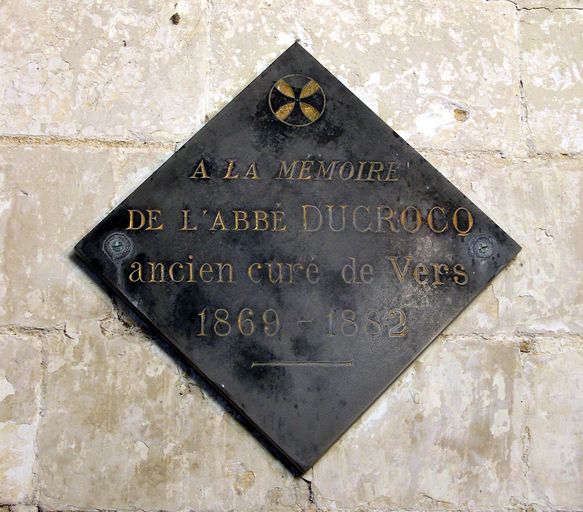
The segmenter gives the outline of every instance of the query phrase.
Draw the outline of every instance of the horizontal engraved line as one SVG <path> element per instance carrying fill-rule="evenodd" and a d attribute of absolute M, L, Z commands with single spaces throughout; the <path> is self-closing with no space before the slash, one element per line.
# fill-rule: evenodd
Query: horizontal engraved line
<path fill-rule="evenodd" d="M 251 363 L 251 368 L 260 367 L 277 367 L 300 366 L 314 366 L 323 367 L 327 366 L 338 367 L 353 367 L 353 361 L 351 360 L 349 361 L 256 361 Z"/>

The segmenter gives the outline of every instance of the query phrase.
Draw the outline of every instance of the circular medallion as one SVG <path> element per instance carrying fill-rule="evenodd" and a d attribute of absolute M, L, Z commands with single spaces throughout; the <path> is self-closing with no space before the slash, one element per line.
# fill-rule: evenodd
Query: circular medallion
<path fill-rule="evenodd" d="M 281 122 L 290 126 L 299 127 L 310 125 L 316 121 L 323 115 L 326 105 L 326 98 L 324 92 L 318 83 L 313 79 L 305 75 L 297 74 L 294 74 L 285 76 L 278 80 L 270 90 L 268 102 L 273 115 Z"/>
<path fill-rule="evenodd" d="M 107 237 L 103 243 L 103 251 L 114 261 L 118 261 L 127 257 L 132 250 L 133 245 L 128 236 L 122 233 L 112 233 Z"/>
<path fill-rule="evenodd" d="M 470 246 L 471 252 L 474 256 L 481 258 L 488 258 L 492 256 L 494 252 L 494 242 L 491 236 L 485 235 L 479 235 L 473 239 Z"/>

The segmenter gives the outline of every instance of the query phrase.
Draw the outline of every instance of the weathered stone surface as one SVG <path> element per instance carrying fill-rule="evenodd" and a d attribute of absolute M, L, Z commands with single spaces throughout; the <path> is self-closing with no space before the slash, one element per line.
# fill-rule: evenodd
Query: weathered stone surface
<path fill-rule="evenodd" d="M 519 119 L 517 19 L 516 7 L 511 2 L 464 2 L 453 4 L 443 1 L 401 2 L 335 2 L 333 7 L 325 0 L 291 3 L 278 0 L 271 2 L 244 2 L 235 10 L 228 1 L 212 2 L 211 46 L 210 109 L 215 113 L 274 58 L 297 38 L 326 66 L 413 146 L 464 149 L 494 149 L 509 152 L 521 149 Z"/>
<path fill-rule="evenodd" d="M 71 329 L 72 334 L 51 339 L 47 351 L 47 386 L 46 409 L 40 433 L 40 450 L 43 455 L 40 462 L 41 504 L 50 509 L 61 509 L 70 504 L 83 508 L 174 510 L 189 508 L 193 510 L 293 510 L 308 504 L 308 487 L 302 480 L 296 479 L 241 426 L 224 407 L 183 373 L 159 347 L 140 334 L 124 330 L 117 320 L 110 319 L 100 322 L 83 322 Z"/>
<path fill-rule="evenodd" d="M 523 483 L 519 472 L 521 452 L 518 442 L 522 426 L 521 400 L 525 392 L 519 353 L 516 347 L 463 337 L 436 341 L 400 378 L 314 468 L 314 483 L 318 504 L 354 510 L 405 508 L 413 510 L 451 508 L 502 509 L 522 489 Z"/>
<path fill-rule="evenodd" d="M 75 243 L 105 215 L 128 191 L 128 183 L 133 188 L 139 183 L 134 177 L 154 170 L 165 160 L 167 153 L 159 150 L 107 149 L 39 145 L 14 147 L 0 146 L 0 212 L 0 322 L 38 327 L 55 325 L 79 318 L 101 318 L 111 311 L 111 301 L 71 259 L 71 252 Z"/>
<path fill-rule="evenodd" d="M 4 28 L 0 59 L 3 71 L 0 76 L 0 134 L 51 135 L 114 139 L 164 140 L 173 141 L 185 140 L 203 122 L 205 109 L 205 93 L 207 72 L 206 2 L 199 0 L 192 2 L 131 1 L 126 3 L 85 1 L 76 3 L 43 1 L 3 2 L 0 8 L 0 25 Z M 173 13 L 180 13 L 180 22 L 176 25 L 170 20 Z"/>
<path fill-rule="evenodd" d="M 426 157 L 472 200 L 490 216 L 522 246 L 522 251 L 503 273 L 495 278 L 491 286 L 478 297 L 451 325 L 446 332 L 453 333 L 512 333 L 517 331 L 530 332 L 583 332 L 583 317 L 581 304 L 583 299 L 583 270 L 581 266 L 583 243 L 581 236 L 583 185 L 583 161 L 575 159 L 551 161 L 543 159 L 509 160 L 501 158 L 452 158 L 426 153 Z"/>
<path fill-rule="evenodd" d="M 517 5 L 519 9 L 530 10 L 542 10 L 551 11 L 557 9 L 574 9 L 583 8 L 583 0 L 508 0 L 501 0 L 504 1 L 513 1 Z"/>
<path fill-rule="evenodd" d="M 36 440 L 41 400 L 41 339 L 34 333 L 13 332 L 3 328 L 0 332 L 0 504 L 14 504 L 28 501 L 34 499 L 34 489 L 33 484 L 36 454 Z"/>
<path fill-rule="evenodd" d="M 558 510 L 580 509 L 583 503 L 583 403 L 581 399 L 581 390 L 583 386 L 583 352 L 560 349 L 560 339 L 542 346 L 542 352 L 528 357 L 525 367 L 527 381 L 533 397 L 526 413 L 526 428 L 523 434 L 525 472 L 528 478 L 531 491 L 531 501 L 543 508 Z"/>
<path fill-rule="evenodd" d="M 583 152 L 583 81 L 581 77 L 583 66 L 582 44 L 580 35 L 583 29 L 583 10 L 559 10 L 551 12 L 544 10 L 532 10 L 520 12 L 520 26 L 523 49 L 521 60 L 521 72 L 528 112 L 528 134 L 532 148 L 539 152 Z"/>
<path fill-rule="evenodd" d="M 37 512 L 38 508 L 37 506 L 33 505 L 15 505 L 10 507 L 10 512 Z"/>

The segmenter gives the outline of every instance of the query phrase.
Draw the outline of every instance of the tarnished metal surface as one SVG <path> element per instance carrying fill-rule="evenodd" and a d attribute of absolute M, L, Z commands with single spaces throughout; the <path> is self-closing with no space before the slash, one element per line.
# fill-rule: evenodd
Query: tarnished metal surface
<path fill-rule="evenodd" d="M 516 243 L 302 48 L 295 43 L 79 243 L 76 252 L 228 399 L 298 470 L 309 468 L 326 450 L 520 250 Z"/>

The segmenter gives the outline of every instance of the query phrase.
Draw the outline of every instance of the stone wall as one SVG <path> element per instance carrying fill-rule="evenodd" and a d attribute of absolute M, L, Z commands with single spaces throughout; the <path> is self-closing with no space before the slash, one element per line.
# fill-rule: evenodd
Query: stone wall
<path fill-rule="evenodd" d="M 0 0 L 0 510 L 147 510 L 520 510 L 583 509 L 583 217 L 583 2 L 579 0 L 320 0 L 282 1 L 170 0 Z M 75 242 L 297 38 L 306 48 L 524 247 L 518 257 L 306 475 L 295 479 L 239 422 L 219 398 L 175 360 L 109 293 L 94 283 L 70 258 Z"/>

